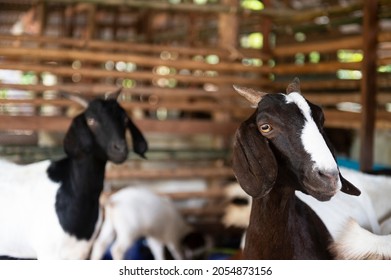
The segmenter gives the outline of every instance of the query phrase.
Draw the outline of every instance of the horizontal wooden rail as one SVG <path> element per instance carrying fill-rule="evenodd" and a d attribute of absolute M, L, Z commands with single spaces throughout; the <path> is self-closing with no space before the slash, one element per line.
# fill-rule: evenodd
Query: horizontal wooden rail
<path fill-rule="evenodd" d="M 160 163 L 164 166 L 168 162 L 172 162 L 175 158 L 175 162 L 181 165 L 202 161 L 205 164 L 212 164 L 216 160 L 227 158 L 231 151 L 229 147 L 225 148 L 194 148 L 190 149 L 178 148 L 170 148 L 164 149 L 160 148 L 150 147 L 146 155 L 148 159 L 148 162 L 152 161 L 155 163 Z M 0 157 L 6 158 L 18 155 L 22 156 L 25 159 L 44 158 L 53 159 L 65 156 L 61 140 L 58 145 L 49 147 L 45 146 L 44 147 L 38 146 L 32 144 L 28 145 L 15 145 L 15 143 L 7 145 L 0 145 Z M 145 160 L 134 157 L 129 164 L 138 166 L 140 162 Z M 4 136 L 1 134 L 0 139 Z M 179 140 L 181 136 L 177 136 Z"/>
<path fill-rule="evenodd" d="M 118 51 L 124 51 L 132 53 L 153 53 L 170 52 L 183 55 L 200 55 L 204 56 L 212 54 L 217 55 L 223 59 L 229 59 L 234 60 L 241 57 L 264 59 L 270 58 L 270 56 L 260 52 L 259 50 L 240 48 L 236 49 L 231 47 L 227 48 L 211 48 L 206 46 L 202 48 L 196 48 L 176 46 L 145 44 L 130 42 L 123 42 L 119 41 L 115 42 L 111 42 L 99 40 L 90 40 L 61 37 L 37 36 L 21 35 L 23 36 L 0 35 L 0 41 L 3 46 L 7 41 L 9 46 L 9 44 L 20 42 L 20 43 L 27 42 L 30 44 L 33 43 L 40 45 L 46 44 L 52 46 L 72 47 L 77 48 L 95 50 Z"/>
<path fill-rule="evenodd" d="M 335 61 L 329 61 L 327 62 L 312 63 L 300 64 L 278 64 L 274 67 L 273 67 L 271 71 L 276 74 L 281 75 L 294 74 L 299 76 L 306 74 L 312 74 L 319 73 L 317 74 L 335 73 L 339 70 L 360 70 L 362 66 L 362 62 L 354 62 L 346 63 Z"/>
<path fill-rule="evenodd" d="M 42 65 L 22 63 L 0 63 L 0 69 L 16 70 L 37 72 L 39 73 L 48 72 L 52 74 L 67 77 L 71 77 L 74 75 L 79 75 L 79 77 L 98 78 L 112 78 L 133 79 L 139 81 L 148 81 L 162 79 L 175 79 L 177 82 L 203 84 L 210 83 L 219 85 L 224 84 L 235 84 L 261 86 L 266 84 L 270 81 L 265 78 L 255 77 L 248 78 L 232 75 L 209 76 L 207 73 L 200 76 L 192 75 L 177 74 L 161 75 L 155 74 L 149 71 L 142 71 L 124 72 L 104 70 L 88 67 L 77 69 L 73 69 L 68 67 L 62 66 Z"/>
<path fill-rule="evenodd" d="M 108 170 L 106 173 L 106 178 L 110 180 L 115 179 L 119 180 L 122 179 L 159 179 L 163 180 L 166 179 L 201 178 L 222 178 L 226 177 L 233 176 L 233 172 L 231 167 L 213 167 L 209 166 L 207 167 L 186 167 L 164 168 L 148 168 L 142 169 L 134 168 L 118 167 L 114 169 Z"/>
<path fill-rule="evenodd" d="M 224 198 L 224 193 L 223 189 L 219 188 L 215 188 L 217 189 L 213 189 L 201 191 L 190 191 L 184 192 L 186 191 L 170 192 L 157 192 L 161 195 L 163 195 L 175 200 L 197 199 L 219 199 Z"/>
<path fill-rule="evenodd" d="M 229 122 L 225 122 L 193 120 L 166 120 L 162 121 L 158 120 L 151 120 L 144 119 L 140 120 L 133 120 L 145 133 L 160 133 L 192 135 L 200 134 L 223 135 L 232 135 L 240 124 L 240 122 L 235 121 Z M 36 131 L 40 130 L 65 132 L 68 128 L 72 119 L 65 117 L 54 117 L 32 116 L 10 116 L 0 115 L 0 130 L 31 130 Z"/>
<path fill-rule="evenodd" d="M 310 100 L 315 103 L 322 104 L 335 104 L 339 102 L 360 102 L 359 81 L 355 80 L 327 80 L 329 81 L 301 82 L 302 93 Z M 153 95 L 157 97 L 170 97 L 170 99 L 175 99 L 180 100 L 192 98 L 212 98 L 209 100 L 220 100 L 225 102 L 237 104 L 234 98 L 239 96 L 234 90 L 226 90 L 228 89 L 213 91 L 207 91 L 195 88 L 165 88 L 141 86 L 142 87 L 128 88 L 122 89 L 122 93 L 126 96 Z M 113 92 L 119 88 L 112 85 L 102 85 L 72 84 L 60 84 L 52 86 L 46 86 L 41 84 L 29 85 L 2 83 L 0 81 L 0 89 L 13 89 L 37 92 L 52 91 L 63 91 L 88 96 L 102 96 L 107 92 Z M 75 105 L 75 103 L 67 100 L 53 99 L 35 99 L 0 99 L 0 104 L 21 103 L 30 103 L 33 105 L 51 104 L 60 106 Z M 379 104 L 391 103 L 391 93 L 386 91 L 380 91 L 377 96 Z M 278 82 L 270 82 L 268 87 L 274 87 L 269 92 L 274 93 L 279 92 L 287 84 Z M 385 79 L 385 83 L 380 79 L 378 79 L 379 88 L 391 86 L 390 82 Z M 315 92 L 318 88 L 322 92 Z M 242 105 L 238 104 L 238 108 Z"/>
<path fill-rule="evenodd" d="M 335 110 L 324 110 L 325 118 L 326 119 L 325 124 L 326 127 L 346 128 L 349 129 L 359 129 L 361 126 L 361 113 L 348 112 Z M 391 129 L 391 112 L 379 111 L 378 110 L 375 125 L 377 129 Z"/>
<path fill-rule="evenodd" d="M 323 41 L 311 42 L 306 41 L 302 43 L 290 44 L 286 46 L 279 46 L 275 47 L 272 51 L 274 57 L 279 57 L 292 56 L 298 53 L 308 54 L 315 51 L 321 53 L 329 53 L 344 49 L 361 50 L 363 42 L 362 36 L 346 36 L 342 38 L 332 39 L 328 39 Z M 378 37 L 379 42 L 387 42 L 391 41 L 391 32 L 381 32 Z"/>
<path fill-rule="evenodd" d="M 121 106 L 130 111 L 135 109 L 150 110 L 156 110 L 160 108 L 164 108 L 170 110 L 181 110 L 189 112 L 200 111 L 213 113 L 218 112 L 236 111 L 239 114 L 247 114 L 252 111 L 246 102 L 238 104 L 236 99 L 232 98 L 220 103 L 216 97 L 208 101 L 193 101 L 189 102 L 184 98 L 177 98 L 176 102 L 172 96 L 170 96 L 170 100 L 166 101 L 157 99 L 153 102 L 135 102 L 121 101 Z M 319 105 L 325 105 L 334 106 L 341 102 L 350 102 L 361 103 L 360 92 L 346 93 L 324 93 L 304 93 L 305 97 L 312 102 Z M 0 105 L 14 106 L 15 105 L 22 106 L 20 105 L 36 107 L 48 105 L 62 107 L 72 106 L 81 108 L 81 106 L 73 101 L 65 99 L 60 99 L 56 98 L 52 99 L 35 98 L 25 99 L 0 99 Z M 391 94 L 384 92 L 377 95 L 377 103 L 383 105 L 391 102 Z"/>
<path fill-rule="evenodd" d="M 145 133 L 164 133 L 184 135 L 189 135 L 204 134 L 232 136 L 240 124 L 240 121 L 220 122 L 215 121 L 187 120 L 166 120 L 162 121 L 158 120 L 140 119 L 134 121 Z M 0 118 L 0 130 L 31 130 L 35 131 L 42 130 L 65 132 L 69 126 L 71 119 L 66 117 L 21 116 L 6 116 L 2 115 Z M 348 112 L 325 109 L 326 122 L 326 126 L 330 127 L 359 128 L 361 122 L 359 113 Z M 391 112 L 379 111 L 377 115 L 376 127 L 380 129 L 391 128 Z M 248 117 L 254 109 L 249 109 Z"/>
<path fill-rule="evenodd" d="M 229 90 L 225 87 L 220 88 L 218 87 L 212 91 L 208 91 L 195 87 L 184 87 L 168 88 L 149 86 L 139 86 L 131 88 L 123 88 L 121 93 L 126 95 L 154 95 L 159 97 L 163 97 L 167 96 L 175 98 L 184 97 L 188 98 L 195 97 L 199 97 L 230 98 L 238 95 L 233 89 Z M 60 91 L 78 94 L 88 96 L 98 96 L 102 97 L 104 93 L 118 91 L 118 87 L 114 85 L 96 84 L 71 83 L 67 84 L 60 84 L 49 86 L 41 84 L 13 84 L 0 82 L 0 89 L 13 89 L 37 92 L 52 91 Z"/>
<path fill-rule="evenodd" d="M 143 66 L 153 67 L 164 66 L 180 69 L 201 70 L 208 71 L 231 72 L 242 72 L 265 73 L 270 72 L 270 67 L 264 66 L 250 66 L 239 63 L 222 61 L 218 63 L 214 64 L 188 59 L 179 58 L 175 60 L 164 60 L 159 57 L 154 57 L 150 55 L 133 54 L 125 53 L 114 53 L 83 50 L 52 49 L 48 48 L 43 51 L 39 48 L 26 48 L 4 47 L 0 46 L 0 56 L 15 58 L 19 61 L 25 58 L 30 58 L 51 61 L 49 60 L 60 61 L 71 61 L 78 60 L 82 62 L 103 63 L 110 61 L 116 62 L 123 61 L 137 64 L 138 67 Z"/>

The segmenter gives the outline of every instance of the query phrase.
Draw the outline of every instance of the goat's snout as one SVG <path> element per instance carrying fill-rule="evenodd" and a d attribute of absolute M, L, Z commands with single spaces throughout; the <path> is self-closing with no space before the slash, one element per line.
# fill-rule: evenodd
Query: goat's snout
<path fill-rule="evenodd" d="M 125 141 L 123 140 L 119 140 L 121 141 L 116 141 L 111 144 L 111 150 L 115 152 L 122 153 L 126 151 L 127 146 Z"/>
<path fill-rule="evenodd" d="M 307 192 L 311 195 L 317 199 L 321 201 L 326 201 L 330 199 L 334 196 L 341 187 L 342 184 L 340 179 L 338 170 L 323 170 L 317 169 L 307 173 L 303 181 L 305 188 L 306 192 Z"/>
<path fill-rule="evenodd" d="M 109 146 L 108 155 L 110 160 L 114 162 L 115 163 L 122 163 L 127 157 L 128 152 L 128 148 L 125 140 L 120 140 L 116 141 L 113 141 Z"/>
<path fill-rule="evenodd" d="M 340 183 L 339 174 L 339 172 L 337 171 L 326 171 L 318 170 L 318 176 L 322 179 L 327 181 L 331 183 L 331 186 L 335 186 L 337 189 Z"/>

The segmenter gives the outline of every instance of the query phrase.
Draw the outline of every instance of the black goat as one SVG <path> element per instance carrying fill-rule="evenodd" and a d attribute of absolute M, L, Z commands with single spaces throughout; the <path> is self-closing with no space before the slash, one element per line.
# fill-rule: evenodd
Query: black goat
<path fill-rule="evenodd" d="M 321 108 L 307 101 L 300 93 L 299 81 L 297 77 L 287 88 L 287 94 L 268 94 L 245 88 L 234 86 L 235 90 L 249 100 L 253 105 L 257 106 L 257 110 L 249 119 L 242 123 L 236 134 L 233 155 L 233 169 L 236 177 L 242 188 L 253 198 L 249 224 L 246 236 L 244 252 L 244 258 L 249 259 L 332 259 L 328 247 L 331 241 L 331 236 L 324 224 L 312 209 L 295 196 L 295 191 L 299 190 L 312 196 L 321 201 L 328 201 L 340 189 L 344 192 L 358 196 L 361 192 L 341 176 L 333 154 L 333 150 L 323 131 L 324 117 Z"/>
<path fill-rule="evenodd" d="M 61 259 L 86 259 L 91 249 L 92 243 L 101 224 L 99 198 L 103 188 L 106 162 L 122 163 L 127 159 L 128 149 L 125 135 L 127 127 L 132 135 L 134 151 L 142 157 L 147 150 L 147 143 L 142 134 L 116 100 L 117 93 L 114 97 L 106 100 L 96 99 L 90 102 L 83 113 L 74 118 L 64 140 L 64 147 L 67 157 L 58 161 L 45 161 L 24 166 L 20 166 L 7 162 L 0 162 L 2 180 L 0 184 L 0 255 L 6 255 L 18 258 Z"/>

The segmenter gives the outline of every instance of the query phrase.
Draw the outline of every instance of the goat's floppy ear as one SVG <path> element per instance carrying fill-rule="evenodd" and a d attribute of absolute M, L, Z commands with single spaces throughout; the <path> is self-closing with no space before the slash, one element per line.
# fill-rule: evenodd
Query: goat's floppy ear
<path fill-rule="evenodd" d="M 131 134 L 133 146 L 133 150 L 142 157 L 146 159 L 145 154 L 148 149 L 148 144 L 145 138 L 141 132 L 138 128 L 128 116 L 128 128 Z"/>
<path fill-rule="evenodd" d="M 246 193 L 255 198 L 259 198 L 265 196 L 272 188 L 276 180 L 278 169 L 277 162 L 273 153 L 269 146 L 266 138 L 261 135 L 256 126 L 255 121 L 255 114 L 252 117 L 241 124 L 235 135 L 235 141 L 233 149 L 233 170 L 237 180 Z"/>
<path fill-rule="evenodd" d="M 351 183 L 342 176 L 341 173 L 339 174 L 342 185 L 341 191 L 345 193 L 350 195 L 359 196 L 361 193 L 361 191 Z"/>
<path fill-rule="evenodd" d="M 67 155 L 73 157 L 77 157 L 88 151 L 92 146 L 93 143 L 92 138 L 92 134 L 90 130 L 87 125 L 84 114 L 81 114 L 74 118 L 72 122 L 70 127 L 67 132 L 64 139 L 64 150 Z"/>

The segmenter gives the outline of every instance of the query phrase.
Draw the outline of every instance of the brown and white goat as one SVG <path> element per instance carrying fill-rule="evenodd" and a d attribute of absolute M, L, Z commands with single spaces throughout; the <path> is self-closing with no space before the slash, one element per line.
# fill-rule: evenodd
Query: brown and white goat
<path fill-rule="evenodd" d="M 299 79 L 295 79 L 287 88 L 287 94 L 267 94 L 251 89 L 234 86 L 235 90 L 251 102 L 258 110 L 247 120 L 242 123 L 236 134 L 233 155 L 233 170 L 240 185 L 252 198 L 252 206 L 245 244 L 244 253 L 244 258 L 249 259 L 331 259 L 332 256 L 328 248 L 331 240 L 330 234 L 322 221 L 312 209 L 294 195 L 296 190 L 309 194 L 321 202 L 329 200 L 340 190 L 351 195 L 359 195 L 360 191 L 341 176 L 330 144 L 323 132 L 324 117 L 321 108 L 307 101 L 300 93 Z"/>

